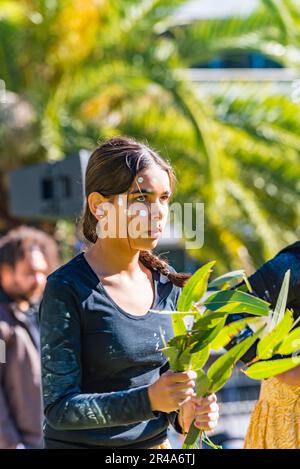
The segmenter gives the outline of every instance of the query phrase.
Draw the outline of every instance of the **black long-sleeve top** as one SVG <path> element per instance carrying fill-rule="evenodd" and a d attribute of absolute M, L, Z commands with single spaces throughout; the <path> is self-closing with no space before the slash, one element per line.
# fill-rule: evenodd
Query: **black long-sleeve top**
<path fill-rule="evenodd" d="M 163 442 L 167 435 L 167 429 L 170 423 L 181 433 L 176 412 L 166 413 L 151 410 L 148 394 L 148 386 L 158 379 L 161 373 L 168 369 L 168 363 L 165 356 L 159 349 L 165 346 L 160 333 L 162 329 L 166 343 L 173 335 L 171 316 L 158 314 L 150 310 L 145 316 L 136 316 L 126 312 L 113 301 L 84 257 L 82 252 L 49 276 L 40 309 L 42 380 L 45 420 L 44 425 L 45 448 L 148 448 Z M 152 272 L 155 288 L 155 298 L 152 309 L 175 310 L 180 289 L 153 268 Z"/>

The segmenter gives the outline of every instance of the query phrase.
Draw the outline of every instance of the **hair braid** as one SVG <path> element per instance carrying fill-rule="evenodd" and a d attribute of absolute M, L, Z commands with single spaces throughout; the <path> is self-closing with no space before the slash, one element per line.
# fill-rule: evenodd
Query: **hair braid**
<path fill-rule="evenodd" d="M 171 272 L 168 268 L 167 262 L 163 260 L 149 251 L 140 251 L 139 258 L 143 264 L 147 267 L 151 269 L 155 269 L 164 275 L 167 276 L 170 281 L 177 286 L 183 287 L 192 274 L 188 273 L 183 273 Z"/>

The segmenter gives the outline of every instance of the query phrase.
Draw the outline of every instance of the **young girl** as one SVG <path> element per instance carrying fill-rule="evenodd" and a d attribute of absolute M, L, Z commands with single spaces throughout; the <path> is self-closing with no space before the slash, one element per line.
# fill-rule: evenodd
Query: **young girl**
<path fill-rule="evenodd" d="M 171 448 L 166 435 L 170 423 L 180 433 L 185 433 L 195 418 L 197 427 L 209 430 L 215 428 L 219 413 L 215 394 L 203 399 L 195 396 L 195 371 L 174 373 L 169 370 L 166 357 L 160 350 L 173 335 L 171 316 L 158 314 L 151 310 L 174 310 L 182 287 L 190 275 L 176 273 L 175 269 L 150 252 L 156 245 L 167 220 L 169 202 L 173 189 L 175 177 L 170 164 L 145 145 L 128 138 L 112 138 L 97 148 L 90 157 L 86 173 L 86 207 L 83 219 L 83 233 L 92 246 L 85 252 L 81 253 L 49 276 L 40 310 L 44 409 L 45 413 L 44 438 L 46 448 Z"/>

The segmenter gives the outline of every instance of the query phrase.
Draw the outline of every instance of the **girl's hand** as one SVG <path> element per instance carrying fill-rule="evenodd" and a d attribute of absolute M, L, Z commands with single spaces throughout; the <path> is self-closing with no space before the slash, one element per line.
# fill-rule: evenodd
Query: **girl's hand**
<path fill-rule="evenodd" d="M 194 380 L 197 376 L 196 372 L 192 370 L 184 372 L 173 372 L 169 370 L 162 374 L 158 380 L 149 386 L 148 393 L 152 411 L 160 411 L 169 413 L 178 409 L 192 398 L 196 384 Z"/>
<path fill-rule="evenodd" d="M 215 394 L 212 394 L 206 397 L 199 397 L 198 399 L 194 393 L 194 396 L 186 403 L 181 407 L 180 412 L 178 417 L 179 421 L 184 433 L 188 433 L 191 424 L 195 419 L 195 426 L 200 429 L 206 431 L 210 431 L 215 429 L 217 425 L 219 417 L 219 407 L 217 403 L 217 398 Z"/>

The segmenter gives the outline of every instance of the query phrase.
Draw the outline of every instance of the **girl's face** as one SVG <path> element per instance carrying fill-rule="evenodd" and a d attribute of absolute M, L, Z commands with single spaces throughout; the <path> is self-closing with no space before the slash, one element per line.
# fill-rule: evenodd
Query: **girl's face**
<path fill-rule="evenodd" d="M 158 242 L 167 221 L 171 191 L 168 173 L 157 166 L 153 165 L 151 167 L 139 172 L 134 181 L 128 195 L 128 226 L 129 230 L 128 235 L 132 246 L 139 250 L 148 249 L 152 249 Z"/>
<path fill-rule="evenodd" d="M 135 178 L 128 192 L 114 197 L 113 201 L 116 223 L 115 232 L 111 223 L 106 229 L 110 237 L 115 235 L 119 239 L 121 243 L 129 243 L 131 247 L 137 250 L 148 250 L 152 249 L 156 246 L 166 224 L 168 215 L 169 203 L 171 193 L 170 180 L 167 172 L 156 165 L 152 166 L 139 172 Z M 104 225 L 108 220 L 105 215 L 98 223 L 99 233 L 103 232 Z"/>

